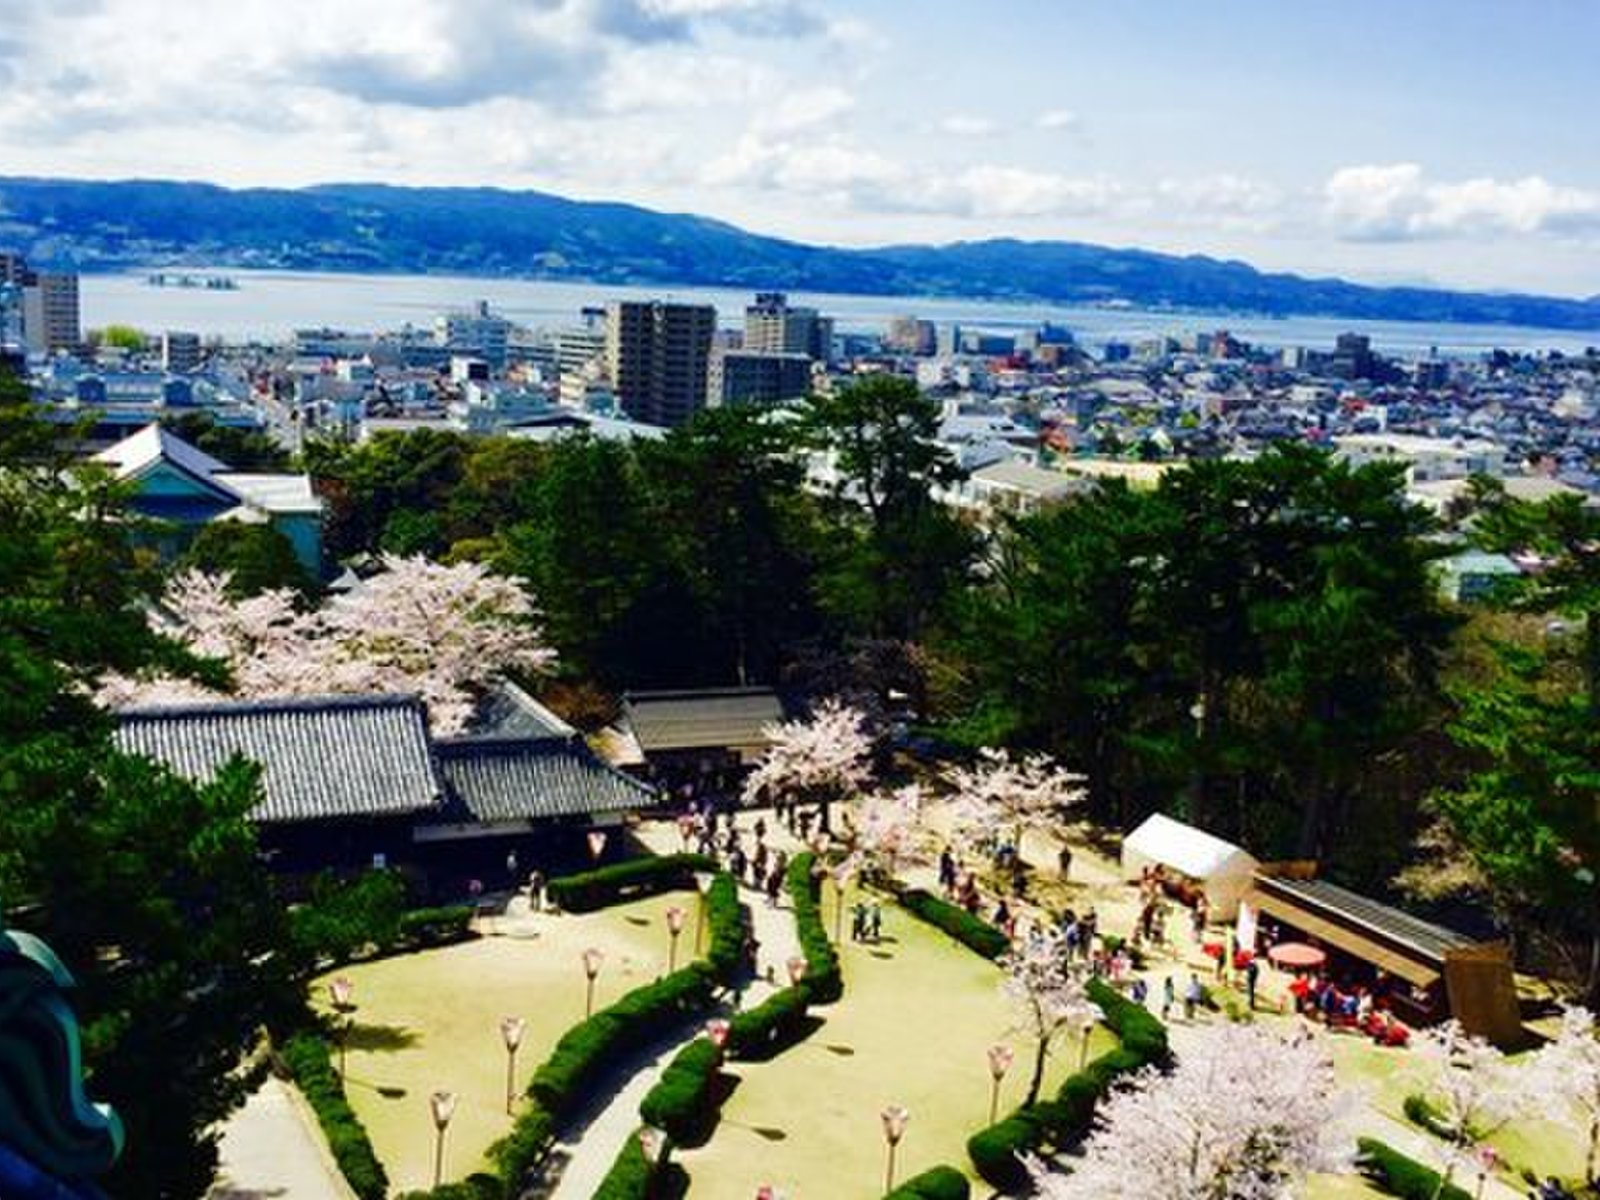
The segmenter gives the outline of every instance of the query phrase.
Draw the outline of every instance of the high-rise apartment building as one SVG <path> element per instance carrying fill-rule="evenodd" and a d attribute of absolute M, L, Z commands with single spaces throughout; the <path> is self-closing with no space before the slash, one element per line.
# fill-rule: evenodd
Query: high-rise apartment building
<path fill-rule="evenodd" d="M 81 345 L 78 275 L 71 273 L 25 271 L 23 282 L 23 328 L 28 351 L 36 354 L 75 353 Z"/>
<path fill-rule="evenodd" d="M 891 318 L 884 341 L 885 348 L 891 351 L 909 355 L 924 356 L 934 354 L 937 347 L 937 329 L 933 322 L 918 319 L 914 315 Z"/>
<path fill-rule="evenodd" d="M 202 345 L 200 335 L 193 332 L 167 331 L 162 334 L 161 345 L 162 368 L 168 372 L 183 373 L 194 371 L 200 365 L 202 358 Z"/>
<path fill-rule="evenodd" d="M 682 425 L 705 404 L 711 347 L 716 327 L 715 307 L 656 301 L 613 301 L 607 305 L 605 355 L 607 372 L 620 407 L 633 420 L 668 427 Z"/>
<path fill-rule="evenodd" d="M 762 292 L 756 294 L 755 300 L 745 311 L 743 350 L 763 354 L 803 354 L 816 361 L 829 362 L 832 358 L 833 322 L 831 318 L 821 316 L 816 308 L 790 306 L 784 292 Z"/>

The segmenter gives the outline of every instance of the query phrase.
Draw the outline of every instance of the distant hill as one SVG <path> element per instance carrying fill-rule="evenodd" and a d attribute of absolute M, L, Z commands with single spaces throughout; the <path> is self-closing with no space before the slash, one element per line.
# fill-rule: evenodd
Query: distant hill
<path fill-rule="evenodd" d="M 1223 309 L 1267 314 L 1514 324 L 1600 332 L 1600 296 L 1584 300 L 1411 288 L 1374 288 L 1338 280 L 1263 273 L 1242 262 L 1062 242 L 984 241 L 853 250 L 809 245 L 756 235 L 702 216 L 662 213 L 626 204 L 575 201 L 539 192 L 333 184 L 301 189 L 229 189 L 203 184 L 156 181 L 103 182 L 0 177 L 0 249 L 18 248 L 31 258 L 90 271 L 151 265 L 191 265 L 421 273 L 804 290 Z"/>

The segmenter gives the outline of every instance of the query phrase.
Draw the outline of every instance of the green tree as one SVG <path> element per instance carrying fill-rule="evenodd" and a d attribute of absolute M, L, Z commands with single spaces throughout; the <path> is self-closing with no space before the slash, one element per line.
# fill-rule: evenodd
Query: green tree
<path fill-rule="evenodd" d="M 938 440 L 939 407 L 908 380 L 879 374 L 810 400 L 802 429 L 809 447 L 832 458 L 839 480 L 833 495 L 840 528 L 819 586 L 824 604 L 858 633 L 915 640 L 965 581 L 976 551 L 976 538 L 933 496 L 936 488 L 958 482 L 963 472 Z"/>
<path fill-rule="evenodd" d="M 230 521 L 215 521 L 201 527 L 177 562 L 178 569 L 194 569 L 213 574 L 228 573 L 230 577 L 229 592 L 237 597 L 253 596 L 267 590 L 287 588 L 308 596 L 314 589 L 316 583 L 301 563 L 288 539 L 269 525 Z"/>
<path fill-rule="evenodd" d="M 192 668 L 196 665 L 152 634 L 143 615 L 158 583 L 150 564 L 134 549 L 125 490 L 102 471 L 76 468 L 57 443 L 58 430 L 35 417 L 24 389 L 0 373 L 0 675 L 0 884 L 13 923 L 45 936 L 75 975 L 92 1095 L 116 1104 L 130 1132 L 129 1150 L 109 1185 L 114 1194 L 177 1198 L 203 1195 L 215 1164 L 214 1125 L 239 1100 L 241 1084 L 231 1073 L 268 1007 L 284 999 L 273 957 L 283 943 L 267 876 L 256 859 L 254 832 L 244 815 L 257 796 L 255 773 L 239 765 L 202 788 L 111 749 L 109 720 L 87 698 L 94 682 L 106 669 L 132 672 L 154 663 Z"/>
<path fill-rule="evenodd" d="M 443 521 L 438 516 L 461 481 L 469 449 L 466 436 L 438 430 L 417 430 L 403 433 L 384 433 L 358 446 L 318 439 L 307 444 L 301 455 L 326 505 L 325 546 L 333 559 L 388 550 L 439 557 L 448 549 Z"/>
<path fill-rule="evenodd" d="M 745 408 L 709 409 L 659 442 L 638 447 L 642 478 L 672 557 L 693 598 L 714 674 L 707 682 L 773 680 L 786 648 L 817 631 L 811 591 L 812 556 L 816 539 L 813 507 L 802 491 L 803 470 L 794 458 L 782 427 L 760 410 Z"/>
<path fill-rule="evenodd" d="M 106 346 L 132 352 L 144 351 L 149 343 L 149 337 L 137 328 L 124 324 L 110 324 L 100 331 L 100 343 Z"/>
<path fill-rule="evenodd" d="M 221 424 L 208 412 L 191 412 L 163 417 L 161 423 L 180 438 L 237 471 L 269 473 L 287 471 L 290 466 L 290 456 L 269 431 Z"/>

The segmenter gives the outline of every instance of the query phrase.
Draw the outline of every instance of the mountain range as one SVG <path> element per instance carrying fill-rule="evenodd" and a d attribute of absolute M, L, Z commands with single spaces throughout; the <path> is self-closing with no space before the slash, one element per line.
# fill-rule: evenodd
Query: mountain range
<path fill-rule="evenodd" d="M 1600 296 L 1578 299 L 1409 287 L 1372 287 L 1335 279 L 1262 272 L 1243 262 L 1060 241 L 995 240 L 853 249 L 812 245 L 753 234 L 721 221 L 616 203 L 577 201 L 545 193 L 484 188 L 419 188 L 366 184 L 330 184 L 297 189 L 230 189 L 203 183 L 0 177 L 0 250 L 20 250 L 34 262 L 91 271 L 161 266 L 221 266 L 336 271 L 428 273 L 578 280 L 612 284 L 667 284 L 891 295 L 934 295 L 996 300 L 1208 309 L 1283 315 L 1512 324 L 1600 332 Z"/>

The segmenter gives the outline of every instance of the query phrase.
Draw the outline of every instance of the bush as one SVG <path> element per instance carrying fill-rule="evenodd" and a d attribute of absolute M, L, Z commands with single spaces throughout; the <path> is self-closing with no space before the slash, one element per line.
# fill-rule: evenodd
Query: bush
<path fill-rule="evenodd" d="M 1007 950 L 1009 942 L 1004 933 L 989 922 L 973 916 L 961 907 L 947 902 L 920 888 L 906 890 L 900 897 L 900 904 L 916 916 L 940 929 L 986 959 L 995 960 Z"/>
<path fill-rule="evenodd" d="M 505 1186 L 497 1177 L 483 1173 L 475 1173 L 462 1181 L 442 1184 L 438 1187 L 428 1190 L 403 1193 L 397 1200 L 506 1200 L 507 1194 Z"/>
<path fill-rule="evenodd" d="M 282 1057 L 300 1089 L 313 1109 L 339 1169 L 360 1200 L 384 1200 L 388 1190 L 388 1180 L 383 1167 L 376 1157 L 365 1130 L 348 1103 L 343 1086 L 332 1064 L 327 1045 L 315 1036 L 304 1034 L 291 1038 L 282 1048 Z"/>
<path fill-rule="evenodd" d="M 722 1055 L 710 1038 L 699 1037 L 680 1050 L 641 1102 L 639 1112 L 644 1122 L 665 1131 L 674 1144 L 699 1145 L 708 1137 L 716 1122 L 720 1106 L 716 1092 Z"/>
<path fill-rule="evenodd" d="M 904 1182 L 887 1195 L 883 1200 L 970 1200 L 970 1184 L 964 1175 L 953 1167 L 937 1166 Z"/>
<path fill-rule="evenodd" d="M 398 930 L 400 942 L 409 948 L 435 947 L 461 941 L 469 937 L 474 911 L 471 905 L 453 905 L 448 906 L 414 909 L 400 916 Z"/>
<path fill-rule="evenodd" d="M 592 1200 L 666 1200 L 684 1195 L 688 1187 L 688 1176 L 681 1167 L 669 1161 L 671 1140 L 662 1154 L 662 1159 L 653 1172 L 645 1160 L 637 1135 L 627 1138 L 612 1167 L 594 1194 Z"/>
<path fill-rule="evenodd" d="M 571 912 L 586 912 L 609 906 L 625 899 L 633 899 L 679 888 L 693 888 L 693 876 L 696 872 L 717 870 L 716 862 L 705 856 L 694 853 L 640 858 L 586 872 L 552 879 L 547 888 L 549 898 L 558 907 Z"/>
<path fill-rule="evenodd" d="M 738 1012 L 731 1018 L 727 1049 L 732 1057 L 747 1060 L 763 1060 L 771 1057 L 803 1037 L 807 1031 L 807 991 L 803 985 L 780 990 L 754 1008 Z"/>
<path fill-rule="evenodd" d="M 1091 1130 L 1097 1105 L 1119 1079 L 1151 1066 L 1163 1066 L 1171 1059 L 1165 1026 L 1145 1008 L 1121 995 L 1099 979 L 1088 984 L 1088 996 L 1102 1009 L 1105 1024 L 1118 1036 L 1121 1045 L 1088 1063 L 1085 1068 L 1064 1080 L 1053 1099 L 1022 1108 L 998 1123 L 974 1134 L 968 1141 L 968 1154 L 981 1177 L 1000 1190 L 1018 1190 L 1028 1183 L 1019 1156 L 1049 1142 L 1061 1148 L 1082 1140 Z"/>
<path fill-rule="evenodd" d="M 843 992 L 842 977 L 837 953 L 827 933 L 822 917 L 817 881 L 811 876 L 816 857 L 813 852 L 802 852 L 792 859 L 788 869 L 786 882 L 794 908 L 798 939 L 807 964 L 807 972 L 802 984 L 811 1003 L 828 1003 L 839 999 Z"/>
<path fill-rule="evenodd" d="M 525 1100 L 510 1131 L 490 1147 L 487 1156 L 511 1196 L 520 1192 L 520 1184 L 542 1163 L 554 1141 L 554 1120 L 546 1109 L 530 1098 Z"/>
<path fill-rule="evenodd" d="M 398 871 L 370 870 L 352 879 L 342 879 L 324 870 L 313 881 L 309 900 L 289 911 L 290 935 L 297 954 L 308 964 L 323 961 L 344 962 L 368 952 L 389 950 L 398 940 L 406 901 L 406 885 Z"/>
<path fill-rule="evenodd" d="M 715 978 L 721 983 L 731 983 L 747 964 L 747 947 L 745 913 L 738 897 L 737 884 L 731 875 L 719 872 L 705 898 L 708 931 L 707 962 Z"/>
<path fill-rule="evenodd" d="M 1358 1162 L 1362 1171 L 1373 1184 L 1385 1193 L 1408 1200 L 1472 1200 L 1466 1191 L 1452 1185 L 1440 1191 L 1441 1175 L 1373 1138 L 1358 1138 Z"/>

